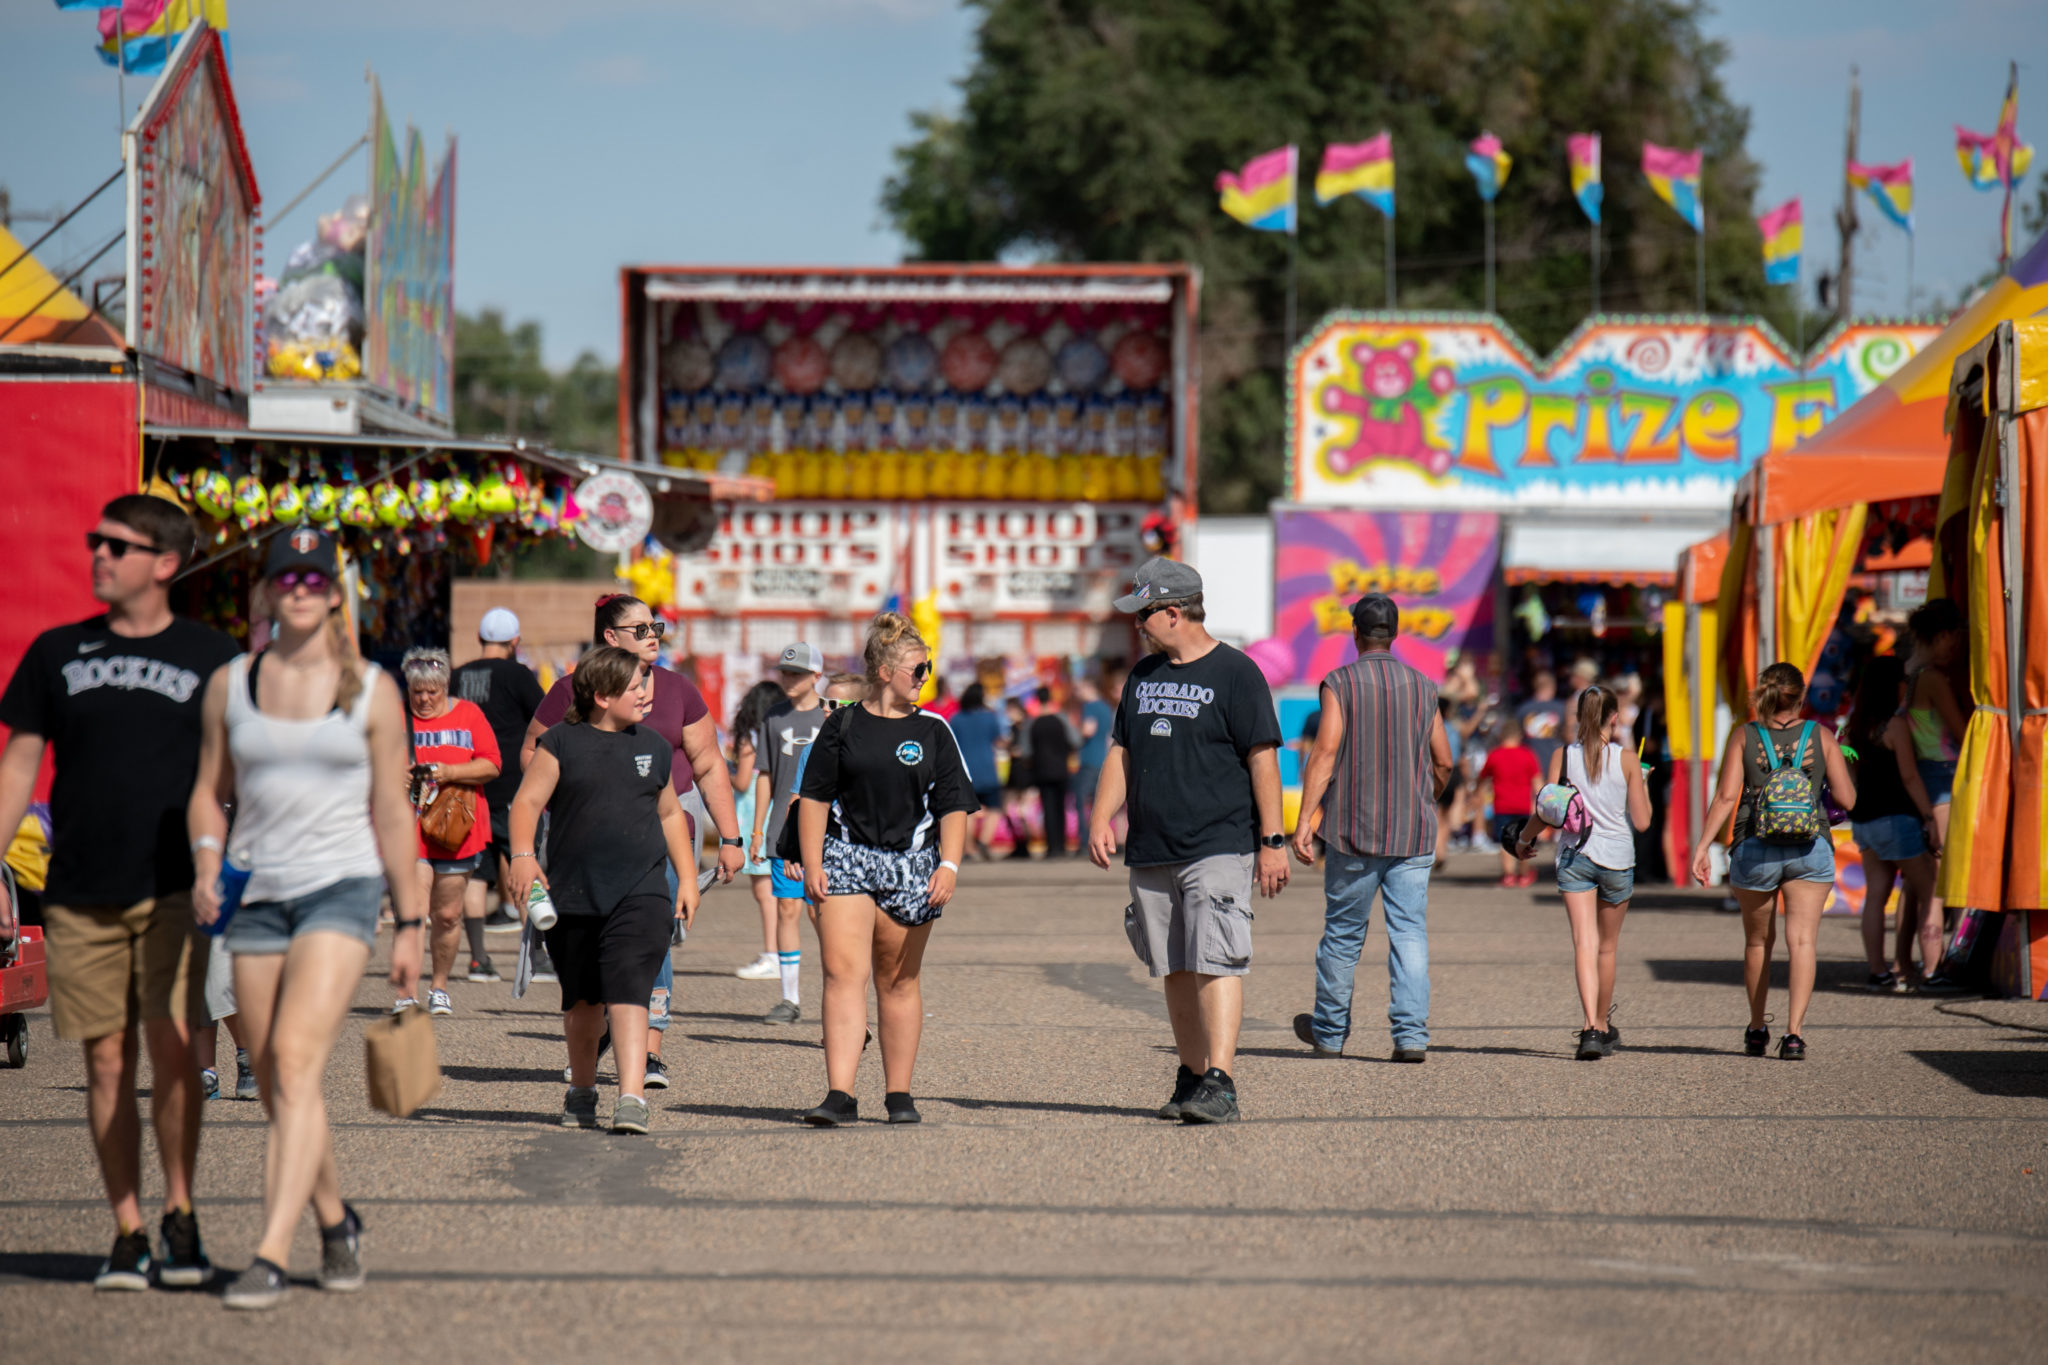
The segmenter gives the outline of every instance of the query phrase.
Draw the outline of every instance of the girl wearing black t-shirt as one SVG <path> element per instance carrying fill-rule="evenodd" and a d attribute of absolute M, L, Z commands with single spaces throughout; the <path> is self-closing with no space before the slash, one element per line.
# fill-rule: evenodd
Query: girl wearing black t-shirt
<path fill-rule="evenodd" d="M 864 1043 L 868 981 L 875 981 L 889 1122 L 920 1122 L 909 1090 L 923 1019 L 919 968 L 932 923 L 953 895 L 969 815 L 978 808 L 960 750 L 944 720 L 920 709 L 916 699 L 931 669 L 929 649 L 904 617 L 884 611 L 871 624 L 864 653 L 870 688 L 868 700 L 828 715 L 810 752 L 798 795 L 797 819 L 807 891 L 819 908 L 817 922 L 825 971 L 824 1028 L 829 1095 L 803 1117 L 818 1126 L 839 1126 L 858 1117 L 853 1088 Z"/>
<path fill-rule="evenodd" d="M 641 723 L 653 702 L 649 666 L 623 649 L 605 646 L 584 657 L 573 675 L 573 703 L 562 723 L 541 735 L 510 813 L 511 865 L 515 892 L 523 903 L 536 881 L 549 890 L 559 919 L 544 935 L 560 981 L 571 1076 L 561 1121 L 564 1127 L 597 1127 L 595 1078 L 598 1046 L 608 1016 L 620 1085 L 612 1123 L 614 1132 L 646 1133 L 649 1109 L 643 1097 L 650 992 L 670 947 L 673 919 L 691 923 L 699 900 L 696 879 L 685 875 L 670 893 L 667 866 L 692 866 L 687 824 L 671 780 L 672 744 Z M 548 874 L 540 873 L 534 840 L 543 808 L 550 814 Z"/>

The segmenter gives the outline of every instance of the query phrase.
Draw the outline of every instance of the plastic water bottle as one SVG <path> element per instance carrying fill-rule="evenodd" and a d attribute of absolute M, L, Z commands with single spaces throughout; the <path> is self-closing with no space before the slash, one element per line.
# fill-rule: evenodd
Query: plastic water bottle
<path fill-rule="evenodd" d="M 537 879 L 531 886 L 526 900 L 528 920 L 535 928 L 545 932 L 557 923 L 558 914 L 545 886 Z"/>

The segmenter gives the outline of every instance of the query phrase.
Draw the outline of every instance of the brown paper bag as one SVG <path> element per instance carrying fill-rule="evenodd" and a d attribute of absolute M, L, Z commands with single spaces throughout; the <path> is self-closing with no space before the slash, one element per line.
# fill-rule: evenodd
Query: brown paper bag
<path fill-rule="evenodd" d="M 365 1030 L 366 1064 L 370 1102 L 375 1109 L 404 1118 L 441 1094 L 442 1081 L 433 1026 L 424 1009 L 414 1007 L 370 1024 Z"/>

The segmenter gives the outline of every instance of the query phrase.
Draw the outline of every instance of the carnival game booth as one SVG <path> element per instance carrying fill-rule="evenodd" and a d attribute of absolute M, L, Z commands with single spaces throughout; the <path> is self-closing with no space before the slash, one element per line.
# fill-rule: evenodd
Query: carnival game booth
<path fill-rule="evenodd" d="M 729 671 L 763 667 L 790 639 L 809 638 L 836 661 L 858 652 L 860 623 L 887 603 L 917 607 L 942 624 L 941 666 L 958 690 L 980 660 L 1005 659 L 1012 673 L 1067 671 L 1079 660 L 1133 658 L 1132 634 L 1109 605 L 1148 552 L 1171 548 L 1194 507 L 1196 276 L 1187 265 L 981 266 L 913 265 L 872 269 L 629 267 L 622 270 L 621 459 L 629 464 L 772 479 L 778 494 L 772 506 L 735 506 L 703 549 L 673 563 L 673 604 L 692 655 L 724 658 Z"/>
<path fill-rule="evenodd" d="M 1636 672 L 1654 699 L 1665 653 L 1659 642 L 1679 554 L 1724 526 L 1736 477 L 1764 454 L 1789 449 L 1911 357 L 1937 330 L 1917 322 L 1857 322 L 1840 327 L 1799 355 L 1760 320 L 1686 316 L 1589 318 L 1547 359 L 1537 357 L 1502 320 L 1482 314 L 1337 312 L 1324 317 L 1293 352 L 1289 392 L 1290 503 L 1276 508 L 1276 630 L 1291 647 L 1306 684 L 1350 657 L 1345 622 L 1326 604 L 1362 589 L 1378 568 L 1409 579 L 1391 595 L 1423 627 L 1438 671 L 1451 648 L 1486 659 L 1510 692 L 1524 689 L 1533 670 L 1593 657 L 1608 678 Z M 1494 546 L 1472 575 L 1422 577 L 1444 540 L 1486 539 Z"/>
<path fill-rule="evenodd" d="M 1969 684 L 1975 706 L 1958 760 L 1950 828 L 1939 874 L 1946 902 L 1968 908 L 1950 945 L 1950 957 L 1967 959 L 1971 936 L 1997 934 L 1991 981 L 2003 994 L 2048 1000 L 2048 763 L 2044 763 L 2044 736 L 2048 736 L 2048 317 L 1997 322 L 1990 335 L 1954 362 L 1949 399 L 1950 455 L 1941 500 L 1933 589 L 1964 603 L 1970 631 Z"/>

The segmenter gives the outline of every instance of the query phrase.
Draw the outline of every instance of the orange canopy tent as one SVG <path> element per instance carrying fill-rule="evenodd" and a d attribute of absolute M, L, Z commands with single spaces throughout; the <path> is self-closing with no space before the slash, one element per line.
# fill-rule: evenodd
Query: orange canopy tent
<path fill-rule="evenodd" d="M 1788 452 L 1766 455 L 1739 480 L 1734 502 L 1730 551 L 1720 587 L 1723 693 L 1738 713 L 1761 666 L 1782 658 L 1811 674 L 1834 623 L 1860 554 L 1870 503 L 1940 495 L 1949 463 L 1949 444 L 1944 432 L 1950 374 L 1959 359 L 2003 322 L 2048 310 L 2048 235 L 2043 236 L 1935 339 L 1883 383 L 1805 442 Z M 1771 611 L 1758 612 L 1758 601 L 1771 603 Z"/>
<path fill-rule="evenodd" d="M 2048 734 L 2048 342 L 2048 317 L 2004 322 L 1954 364 L 1950 406 L 1951 459 L 1938 517 L 1937 582 L 1966 607 L 1970 641 L 1970 684 L 1975 705 L 1958 760 L 1949 834 L 1941 865 L 1941 890 L 1948 903 L 1979 909 L 2029 912 L 2007 917 L 2008 961 L 2000 975 L 2035 999 L 2048 990 L 2048 769 L 2044 769 L 2044 734 Z"/>

